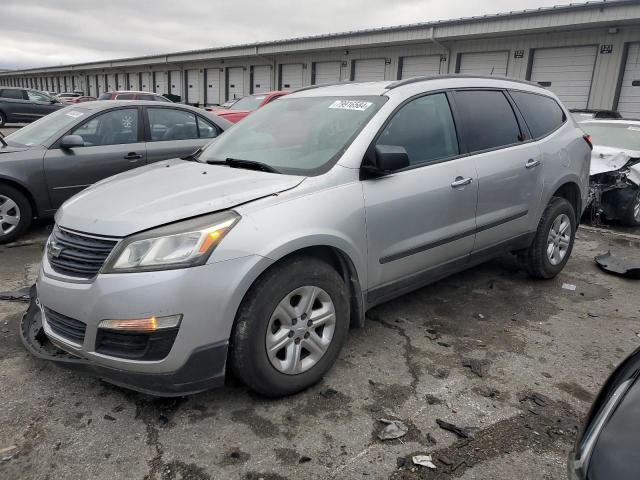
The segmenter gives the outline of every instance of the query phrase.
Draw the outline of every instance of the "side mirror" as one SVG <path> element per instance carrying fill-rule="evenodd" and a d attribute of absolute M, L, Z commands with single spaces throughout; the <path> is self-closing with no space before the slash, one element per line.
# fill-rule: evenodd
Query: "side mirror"
<path fill-rule="evenodd" d="M 67 135 L 62 138 L 60 145 L 60 148 L 65 149 L 71 149 L 79 147 L 84 147 L 85 143 L 81 135 Z"/>
<path fill-rule="evenodd" d="M 375 175 L 380 176 L 392 173 L 396 171 L 410 166 L 409 156 L 404 147 L 393 145 L 376 145 L 373 153 L 373 157 L 367 164 L 363 165 L 363 169 L 368 172 Z"/>

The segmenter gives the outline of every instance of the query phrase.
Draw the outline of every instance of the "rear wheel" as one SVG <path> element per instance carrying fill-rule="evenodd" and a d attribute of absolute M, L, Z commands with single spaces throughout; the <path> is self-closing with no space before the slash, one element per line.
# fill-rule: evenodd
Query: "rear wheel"
<path fill-rule="evenodd" d="M 0 127 L 4 127 L 6 124 L 7 119 L 5 114 L 2 112 L 0 112 Z"/>
<path fill-rule="evenodd" d="M 616 218 L 627 226 L 640 226 L 640 188 L 627 188 L 625 189 L 620 189 L 612 192 L 612 198 L 611 203 L 616 207 Z"/>
<path fill-rule="evenodd" d="M 566 199 L 558 197 L 553 197 L 547 206 L 541 218 L 533 241 L 529 248 L 519 253 L 520 264 L 531 277 L 542 279 L 549 279 L 555 277 L 565 266 L 570 256 L 574 242 L 577 222 L 574 209 Z"/>
<path fill-rule="evenodd" d="M 7 243 L 13 241 L 26 231 L 31 223 L 32 217 L 32 211 L 31 206 L 28 200 L 21 192 L 10 186 L 0 184 L 0 244 Z"/>
<path fill-rule="evenodd" d="M 266 396 L 275 397 L 296 393 L 318 382 L 334 363 L 347 336 L 349 321 L 349 309 L 343 279 L 333 268 L 324 262 L 310 257 L 295 257 L 271 268 L 255 283 L 247 294 L 238 312 L 230 346 L 230 360 L 234 373 L 252 389 Z"/>

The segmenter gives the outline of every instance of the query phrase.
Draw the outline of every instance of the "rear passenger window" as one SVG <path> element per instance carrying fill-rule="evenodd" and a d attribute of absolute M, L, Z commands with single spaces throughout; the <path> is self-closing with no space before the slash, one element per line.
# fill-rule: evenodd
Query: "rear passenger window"
<path fill-rule="evenodd" d="M 2 90 L 0 93 L 0 97 L 3 98 L 15 99 L 22 100 L 24 99 L 23 92 L 22 90 L 14 89 L 5 89 L 7 90 Z"/>
<path fill-rule="evenodd" d="M 198 131 L 195 114 L 182 110 L 167 108 L 147 108 L 152 141 L 168 141 L 192 139 L 198 138 Z"/>
<path fill-rule="evenodd" d="M 543 95 L 521 92 L 512 91 L 510 94 L 524 118 L 534 139 L 540 138 L 555 130 L 566 121 L 566 117 L 562 109 L 554 99 Z"/>
<path fill-rule="evenodd" d="M 408 154 L 411 165 L 442 159 L 458 155 L 459 151 L 455 127 L 449 105 L 445 94 L 441 93 L 421 97 L 411 101 L 401 108 L 393 117 L 377 140 L 377 145 L 403 146 Z"/>
<path fill-rule="evenodd" d="M 510 103 L 501 91 L 483 90 L 456 91 L 456 107 L 463 117 L 464 136 L 470 153 L 489 149 L 493 149 L 518 143 L 521 139 L 519 126 Z"/>
<path fill-rule="evenodd" d="M 217 137 L 218 133 L 218 128 L 211 123 L 205 120 L 201 116 L 197 116 L 198 127 L 200 138 L 213 138 Z"/>

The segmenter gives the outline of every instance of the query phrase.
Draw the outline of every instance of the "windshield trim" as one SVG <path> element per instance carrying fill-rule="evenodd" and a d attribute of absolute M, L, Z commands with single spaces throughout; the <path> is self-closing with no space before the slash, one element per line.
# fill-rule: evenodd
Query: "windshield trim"
<path fill-rule="evenodd" d="M 389 98 L 383 95 L 337 95 L 328 97 L 324 96 L 310 97 L 284 97 L 281 101 L 295 101 L 298 99 L 315 98 L 324 99 L 331 98 L 373 101 L 377 105 L 377 109 L 368 120 L 362 123 L 336 152 L 324 164 L 314 168 L 305 169 L 286 167 L 279 165 L 272 168 L 276 168 L 279 174 L 288 175 L 310 177 L 318 176 L 326 173 L 332 169 L 361 133 L 370 123 L 376 116 Z M 216 143 L 216 139 L 212 139 L 214 140 L 205 146 L 198 156 L 197 161 L 201 163 L 208 163 L 203 158 L 207 150 Z M 271 107 L 271 102 L 262 108 Z M 222 138 L 224 133 L 217 137 Z"/>

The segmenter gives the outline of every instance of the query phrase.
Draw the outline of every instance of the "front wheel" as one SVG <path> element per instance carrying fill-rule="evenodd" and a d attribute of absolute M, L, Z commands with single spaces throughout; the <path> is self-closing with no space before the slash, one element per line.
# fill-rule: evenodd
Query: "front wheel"
<path fill-rule="evenodd" d="M 318 382 L 334 363 L 347 336 L 349 323 L 349 308 L 343 279 L 330 265 L 314 258 L 306 257 L 295 257 L 273 267 L 260 277 L 247 294 L 238 312 L 230 344 L 230 360 L 233 371 L 250 388 L 266 396 L 277 397 L 296 393 Z"/>
<path fill-rule="evenodd" d="M 8 243 L 16 239 L 26 231 L 31 223 L 32 219 L 32 211 L 31 206 L 28 200 L 22 193 L 11 186 L 0 184 L 0 244 Z"/>
<path fill-rule="evenodd" d="M 612 204 L 616 206 L 616 216 L 623 224 L 630 226 L 640 226 L 640 187 L 638 188 L 632 188 L 620 189 L 613 192 L 612 199 Z"/>
<path fill-rule="evenodd" d="M 529 248 L 520 252 L 518 256 L 522 267 L 532 277 L 542 279 L 554 278 L 565 266 L 570 256 L 573 247 L 577 225 L 575 212 L 572 206 L 566 199 L 558 197 L 552 197 L 541 218 L 533 241 Z"/>

